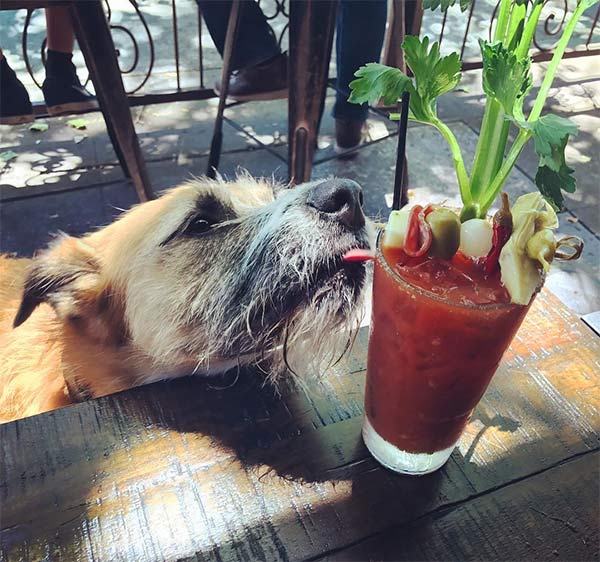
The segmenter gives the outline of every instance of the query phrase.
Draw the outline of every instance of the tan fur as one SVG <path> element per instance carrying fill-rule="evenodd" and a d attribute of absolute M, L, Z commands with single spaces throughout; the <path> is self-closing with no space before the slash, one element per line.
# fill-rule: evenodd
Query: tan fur
<path fill-rule="evenodd" d="M 31 262 L 25 259 L 13 260 L 0 256 L 0 361 L 2 372 L 0 391 L 0 422 L 9 421 L 13 419 L 57 408 L 70 403 L 68 392 L 60 368 L 61 345 L 57 344 L 56 332 L 58 328 L 53 310 L 46 304 L 41 305 L 27 324 L 13 331 L 12 324 L 16 312 L 19 306 L 26 274 Z"/>
<path fill-rule="evenodd" d="M 0 423 L 65 406 L 73 401 L 102 396 L 145 383 L 192 373 L 208 375 L 264 357 L 278 367 L 270 371 L 269 380 L 286 369 L 295 374 L 297 366 L 307 366 L 310 355 L 335 360 L 338 347 L 327 339 L 356 322 L 364 281 L 362 265 L 342 265 L 342 256 L 349 249 L 368 246 L 371 231 L 364 221 L 354 229 L 344 228 L 336 218 L 307 205 L 307 197 L 322 180 L 275 193 L 280 187 L 242 174 L 234 183 L 201 179 L 179 186 L 156 200 L 136 206 L 110 225 L 79 239 L 63 235 L 32 260 L 11 259 L 0 256 Z M 341 349 L 346 349 L 346 335 L 338 342 Z"/>
<path fill-rule="evenodd" d="M 73 402 L 66 381 L 72 389 L 91 389 L 93 396 L 101 396 L 123 390 L 140 383 L 140 376 L 157 370 L 156 359 L 131 347 L 118 345 L 126 330 L 122 316 L 123 286 L 128 281 L 132 293 L 136 293 L 134 276 L 145 252 L 149 252 L 176 227 L 179 221 L 194 204 L 199 191 L 212 189 L 233 205 L 240 214 L 272 199 L 271 186 L 258 182 L 249 189 L 247 176 L 237 181 L 226 184 L 191 183 L 175 189 L 158 199 L 135 207 L 114 223 L 81 239 L 66 237 L 60 239 L 42 259 L 47 261 L 49 268 L 64 267 L 65 262 L 88 272 L 77 280 L 68 297 L 54 302 L 54 308 L 46 303 L 40 304 L 23 324 L 13 329 L 12 324 L 21 300 L 25 278 L 34 260 L 0 257 L 0 423 L 54 409 Z M 181 372 L 193 369 L 196 362 L 182 357 L 176 370 Z M 169 296 L 161 292 L 154 297 L 158 308 L 170 302 Z M 179 288 L 174 286 L 171 294 L 176 301 Z M 140 294 L 148 295 L 147 287 L 140 287 Z M 76 307 L 77 318 L 69 318 Z M 155 278 L 164 274 L 157 270 Z M 173 342 L 163 342 L 164 347 Z M 164 369 L 173 369 L 171 364 Z"/>

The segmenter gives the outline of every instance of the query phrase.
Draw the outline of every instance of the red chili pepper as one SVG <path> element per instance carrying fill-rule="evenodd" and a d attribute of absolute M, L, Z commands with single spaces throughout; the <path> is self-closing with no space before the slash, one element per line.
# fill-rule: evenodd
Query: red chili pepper
<path fill-rule="evenodd" d="M 431 204 L 429 204 L 424 210 L 424 215 L 425 217 L 429 215 L 429 214 L 436 209 L 435 205 Z"/>
<path fill-rule="evenodd" d="M 512 232 L 512 216 L 510 210 L 509 202 L 507 194 L 502 192 L 502 207 L 495 214 L 493 220 L 493 232 L 492 247 L 485 259 L 484 266 L 484 270 L 485 274 L 490 275 L 498 267 L 500 254 L 502 249 L 510 237 Z"/>
<path fill-rule="evenodd" d="M 409 218 L 408 226 L 404 246 L 404 252 L 411 257 L 419 257 L 424 255 L 430 248 L 432 241 L 432 233 L 431 228 L 425 220 L 425 214 L 428 208 L 424 209 L 419 205 L 415 205 L 411 211 Z"/>
<path fill-rule="evenodd" d="M 467 273 L 467 275 L 475 275 L 480 274 L 485 265 L 485 257 L 476 258 L 463 254 L 459 249 L 451 259 L 452 263 L 463 271 Z"/>

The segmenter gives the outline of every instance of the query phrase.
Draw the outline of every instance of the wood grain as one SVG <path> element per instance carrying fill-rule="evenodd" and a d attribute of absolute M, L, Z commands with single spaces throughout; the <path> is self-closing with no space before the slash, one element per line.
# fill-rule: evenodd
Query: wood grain
<path fill-rule="evenodd" d="M 323 561 L 406 560 L 444 560 L 452 553 L 453 559 L 497 561 L 518 560 L 551 560 L 570 561 L 597 560 L 599 556 L 597 539 L 599 518 L 599 506 L 596 495 L 589 491 L 597 490 L 600 468 L 600 454 L 592 453 L 468 501 L 441 509 L 403 526 L 389 528 L 355 545 L 319 558 Z"/>
<path fill-rule="evenodd" d="M 285 387 L 280 397 L 262 386 L 259 374 L 246 371 L 229 390 L 213 390 L 206 381 L 191 378 L 153 385 L 0 426 L 3 457 L 0 466 L 0 560 L 114 561 L 229 560 L 237 561 L 314 559 L 383 537 L 389 529 L 419 529 L 419 538 L 433 542 L 421 555 L 449 559 L 492 558 L 500 558 L 507 544 L 503 536 L 488 534 L 490 522 L 479 525 L 485 539 L 469 542 L 464 534 L 475 532 L 469 521 L 489 513 L 501 524 L 527 525 L 527 532 L 552 545 L 560 538 L 551 519 L 527 510 L 516 496 L 531 484 L 530 498 L 557 487 L 572 509 L 581 511 L 579 524 L 591 525 L 596 514 L 589 505 L 599 481 L 589 464 L 599 449 L 600 339 L 547 292 L 541 293 L 450 462 L 438 473 L 417 479 L 398 476 L 380 467 L 366 452 L 360 437 L 367 331 L 361 333 L 351 355 L 306 395 Z M 599 548 L 597 535 L 590 534 L 587 544 L 572 542 L 565 554 L 584 560 Z M 444 530 L 461 540 L 433 540 L 442 528 L 433 524 L 449 509 Z M 555 511 L 544 496 L 537 507 L 551 516 Z M 514 559 L 522 559 L 528 551 L 515 546 Z M 584 467 L 579 483 L 571 467 Z M 564 515 L 566 507 L 559 502 L 556 513 Z M 419 558 L 409 545 L 403 553 Z M 382 558 L 394 551 L 382 549 Z"/>

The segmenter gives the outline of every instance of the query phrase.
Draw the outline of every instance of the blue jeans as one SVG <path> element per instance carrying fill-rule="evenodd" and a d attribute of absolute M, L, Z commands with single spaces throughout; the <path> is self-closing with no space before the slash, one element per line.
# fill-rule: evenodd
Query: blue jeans
<path fill-rule="evenodd" d="M 231 67 L 233 71 L 255 65 L 281 53 L 275 34 L 269 25 L 264 14 L 256 1 L 252 0 L 243 0 L 240 4 L 239 22 L 237 32 L 237 36 L 233 48 Z M 219 53 L 223 56 L 227 29 L 231 7 L 231 0 L 197 0 L 208 30 Z"/>
<path fill-rule="evenodd" d="M 387 0 L 340 0 L 337 13 L 336 33 L 337 94 L 333 112 L 335 118 L 354 120 L 365 120 L 368 113 L 367 105 L 348 104 L 349 84 L 354 78 L 354 74 L 359 67 L 369 62 L 379 61 L 385 30 L 387 15 Z M 236 70 L 257 64 L 281 53 L 275 35 L 258 4 L 253 0 L 246 0 L 241 3 L 241 10 L 237 36 L 232 58 L 232 68 Z M 207 28 L 219 52 L 223 55 L 225 38 L 231 5 L 231 0 L 196 0 L 201 8 Z"/>
<path fill-rule="evenodd" d="M 371 62 L 379 62 L 384 37 L 387 14 L 387 0 L 340 0 L 338 7 L 336 26 L 336 45 L 337 89 L 336 100 L 333 110 L 333 117 L 351 120 L 366 120 L 368 112 L 368 104 L 357 105 L 349 103 L 347 99 L 350 93 L 349 84 L 354 78 L 354 74 L 359 67 Z"/>

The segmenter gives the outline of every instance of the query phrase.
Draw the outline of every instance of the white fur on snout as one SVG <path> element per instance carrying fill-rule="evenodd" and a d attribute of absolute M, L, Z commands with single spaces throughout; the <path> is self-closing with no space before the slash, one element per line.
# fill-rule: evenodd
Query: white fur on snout
<path fill-rule="evenodd" d="M 121 259 L 116 248 L 112 259 L 120 260 L 119 283 L 126 293 L 126 320 L 132 344 L 153 360 L 154 368 L 141 376 L 138 383 L 189 372 L 206 373 L 264 358 L 270 363 L 269 378 L 274 380 L 289 369 L 301 376 L 319 373 L 343 353 L 352 334 L 361 324 L 363 291 L 340 267 L 342 255 L 349 249 L 368 246 L 373 236 L 370 223 L 358 232 L 352 232 L 335 221 L 321 216 L 306 204 L 306 197 L 315 182 L 284 191 L 273 201 L 271 185 L 244 176 L 232 184 L 204 181 L 190 184 L 185 192 L 155 202 L 155 225 L 136 237 L 136 251 L 126 253 L 128 260 Z M 237 218 L 205 236 L 176 238 L 161 247 L 161 242 L 177 229 L 206 189 L 233 209 Z"/>

